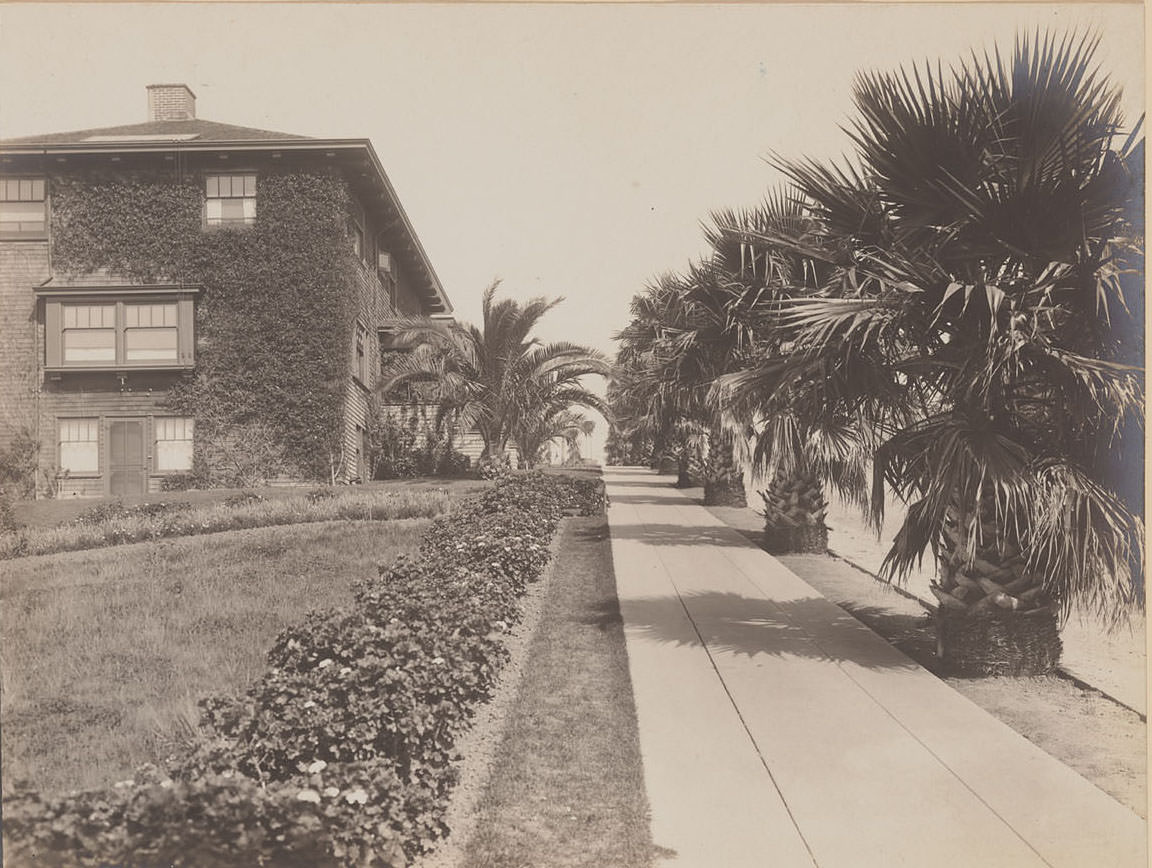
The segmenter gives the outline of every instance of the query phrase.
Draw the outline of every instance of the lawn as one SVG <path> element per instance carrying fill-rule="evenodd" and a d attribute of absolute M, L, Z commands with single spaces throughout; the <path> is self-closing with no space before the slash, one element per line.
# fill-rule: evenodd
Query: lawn
<path fill-rule="evenodd" d="M 0 561 L 0 658 L 3 771 L 5 784 L 24 778 L 46 794 L 98 787 L 129 776 L 138 764 L 160 760 L 190 734 L 197 721 L 197 699 L 207 695 L 241 691 L 265 669 L 264 656 L 278 632 L 311 609 L 347 604 L 353 580 L 375 572 L 375 564 L 415 550 L 429 522 L 421 518 L 386 522 L 344 521 L 255 529 Z"/>
<path fill-rule="evenodd" d="M 539 625 L 530 644 L 517 697 L 512 704 L 486 789 L 480 798 L 472 837 L 463 847 L 462 864 L 469 866 L 650 866 L 652 849 L 634 705 L 605 516 L 570 519 L 564 526 Z"/>

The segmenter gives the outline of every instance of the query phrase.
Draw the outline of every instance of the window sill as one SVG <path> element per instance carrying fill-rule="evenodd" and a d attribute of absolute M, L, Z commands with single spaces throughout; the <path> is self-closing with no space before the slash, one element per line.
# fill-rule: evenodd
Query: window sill
<path fill-rule="evenodd" d="M 83 480 L 100 479 L 104 474 L 97 472 L 86 472 L 84 473 L 57 473 L 55 479 L 60 481 Z"/>
<path fill-rule="evenodd" d="M 43 367 L 43 372 L 56 374 L 73 372 L 78 373 L 104 373 L 123 374 L 135 372 L 162 372 L 169 371 L 176 372 L 193 370 L 195 366 L 193 362 L 186 364 L 158 365 L 118 365 L 114 364 L 100 365 L 79 365 L 47 366 Z"/>
<path fill-rule="evenodd" d="M 43 233 L 0 233 L 0 241 L 20 241 L 45 242 L 49 240 L 49 234 L 45 232 Z"/>
<path fill-rule="evenodd" d="M 206 232 L 248 231 L 255 228 L 255 221 L 248 223 L 220 224 L 208 224 L 206 223 L 202 225 L 202 230 Z"/>

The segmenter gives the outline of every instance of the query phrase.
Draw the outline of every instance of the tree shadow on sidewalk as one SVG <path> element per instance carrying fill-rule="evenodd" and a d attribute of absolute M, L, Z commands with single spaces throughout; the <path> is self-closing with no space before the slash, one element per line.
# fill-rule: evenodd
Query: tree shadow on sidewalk
<path fill-rule="evenodd" d="M 817 597 L 778 601 L 749 597 L 734 593 L 706 592 L 681 598 L 674 596 L 640 598 L 620 601 L 620 609 L 627 628 L 659 642 L 685 646 L 704 644 L 709 650 L 747 656 L 794 657 L 833 662 L 849 662 L 871 669 L 908 669 L 917 666 L 914 662 L 894 649 L 853 617 L 825 599 Z"/>
<path fill-rule="evenodd" d="M 677 493 L 670 491 L 666 493 L 628 494 L 608 493 L 612 504 L 624 503 L 654 505 L 661 504 L 666 505 L 695 506 L 696 503 Z"/>
<path fill-rule="evenodd" d="M 661 547 L 709 545 L 727 547 L 746 547 L 747 543 L 741 535 L 730 528 L 721 526 L 696 526 L 673 522 L 668 523 L 612 524 L 611 531 L 613 539 L 638 541 Z"/>

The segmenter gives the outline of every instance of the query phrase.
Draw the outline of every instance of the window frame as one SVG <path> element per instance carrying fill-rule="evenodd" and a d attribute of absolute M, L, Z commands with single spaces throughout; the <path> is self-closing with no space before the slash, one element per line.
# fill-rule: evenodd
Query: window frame
<path fill-rule="evenodd" d="M 75 291 L 53 291 L 49 288 L 38 292 L 44 301 L 44 370 L 55 373 L 74 371 L 189 370 L 195 367 L 195 290 L 184 288 L 166 290 L 162 287 L 151 287 L 145 290 L 115 287 L 106 292 L 90 289 Z M 73 306 L 114 306 L 115 351 L 112 360 L 66 360 L 66 308 Z M 128 359 L 128 333 L 135 328 L 157 328 L 174 329 L 176 333 L 176 351 L 174 359 Z M 176 326 L 128 326 L 128 309 L 136 305 L 176 305 Z"/>
<path fill-rule="evenodd" d="M 42 221 L 40 228 L 33 230 L 21 230 L 11 231 L 0 228 L 0 241 L 43 241 L 49 238 L 50 217 L 49 206 L 50 201 L 48 179 L 42 175 L 0 175 L 0 210 L 7 204 L 16 204 L 39 203 L 41 207 Z M 33 187 L 30 198 L 24 198 L 19 191 L 19 185 L 25 182 L 31 183 Z M 11 182 L 17 185 L 16 198 L 8 198 L 8 186 Z M 35 186 L 38 182 L 41 194 L 37 199 Z"/>
<path fill-rule="evenodd" d="M 98 478 L 104 473 L 104 464 L 102 452 L 102 437 L 103 427 L 101 418 L 97 416 L 59 416 L 56 420 L 56 457 L 57 475 L 73 479 L 84 478 Z M 82 443 L 91 444 L 95 454 L 95 469 L 87 470 L 74 470 L 64 467 L 64 448 L 66 443 Z M 64 424 L 78 422 L 88 422 L 93 426 L 95 437 L 90 440 L 64 440 Z"/>
<path fill-rule="evenodd" d="M 398 282 L 396 276 L 396 258 L 391 252 L 378 249 L 376 253 L 377 267 L 377 276 L 385 295 L 389 316 L 399 316 Z M 386 268 L 384 262 L 385 256 L 387 263 Z"/>
<path fill-rule="evenodd" d="M 256 224 L 258 213 L 258 199 L 259 175 L 256 171 L 236 170 L 221 172 L 204 172 L 202 189 L 204 198 L 202 223 L 204 228 L 211 231 L 248 229 Z M 214 221 L 209 214 L 209 201 L 248 201 L 252 201 L 252 213 L 250 217 L 246 215 L 238 220 L 226 220 L 222 217 Z M 246 179 L 252 177 L 252 191 L 250 195 L 245 191 L 239 196 L 233 195 L 233 179 L 238 178 Z M 218 185 L 221 178 L 229 178 L 229 195 L 225 196 L 220 195 Z M 217 183 L 217 195 L 210 195 L 209 188 L 213 180 Z"/>
<path fill-rule="evenodd" d="M 193 468 L 195 440 L 195 418 L 190 416 L 152 416 L 151 445 L 151 474 L 155 476 L 166 476 L 183 474 L 191 472 Z M 162 467 L 160 461 L 161 453 L 160 442 L 187 442 L 189 451 L 187 467 L 178 468 Z M 187 436 L 182 438 L 169 438 L 161 441 L 160 436 L 161 423 L 172 420 L 184 423 L 184 430 Z"/>
<path fill-rule="evenodd" d="M 358 319 L 355 325 L 353 356 L 353 376 L 364 388 L 370 388 L 371 384 L 372 369 L 369 356 L 369 333 L 367 327 Z"/>

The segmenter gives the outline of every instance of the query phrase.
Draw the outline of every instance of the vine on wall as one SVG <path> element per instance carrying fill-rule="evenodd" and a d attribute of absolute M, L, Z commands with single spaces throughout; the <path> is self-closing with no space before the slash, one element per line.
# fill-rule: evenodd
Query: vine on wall
<path fill-rule="evenodd" d="M 103 269 L 141 284 L 169 279 L 203 287 L 196 306 L 196 375 L 174 387 L 167 400 L 173 410 L 196 418 L 195 472 L 201 484 L 236 484 L 236 467 L 243 462 L 245 481 L 284 473 L 318 479 L 327 477 L 331 458 L 342 438 L 345 389 L 350 372 L 351 335 L 356 311 L 355 262 L 347 236 L 348 190 L 342 178 L 319 174 L 287 173 L 258 176 L 256 225 L 237 229 L 203 229 L 201 220 L 202 194 L 199 185 L 158 176 L 53 178 L 53 260 L 56 271 L 76 276 Z M 260 450 L 252 450 L 251 432 L 260 431 Z M 251 451 L 259 452 L 261 467 L 253 467 Z"/>

